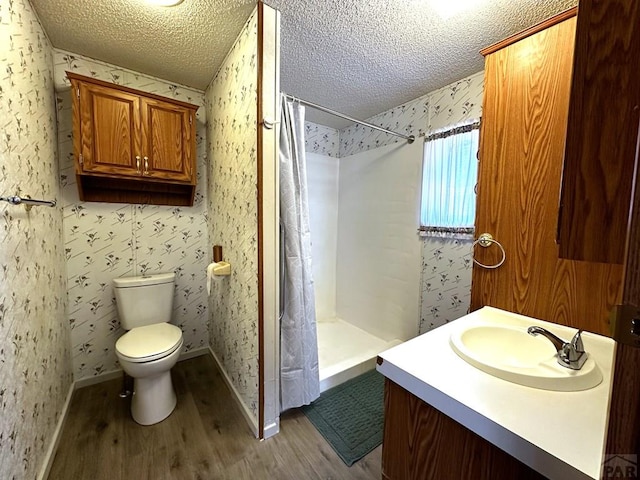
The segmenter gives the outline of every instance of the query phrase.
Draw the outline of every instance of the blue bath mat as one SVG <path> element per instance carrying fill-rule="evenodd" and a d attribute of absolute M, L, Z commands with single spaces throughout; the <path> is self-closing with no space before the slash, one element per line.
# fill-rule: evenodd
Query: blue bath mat
<path fill-rule="evenodd" d="M 309 405 L 302 408 L 303 412 L 345 463 L 350 466 L 381 444 L 383 437 L 384 391 L 384 377 L 374 369 L 322 393 L 319 399 Z"/>

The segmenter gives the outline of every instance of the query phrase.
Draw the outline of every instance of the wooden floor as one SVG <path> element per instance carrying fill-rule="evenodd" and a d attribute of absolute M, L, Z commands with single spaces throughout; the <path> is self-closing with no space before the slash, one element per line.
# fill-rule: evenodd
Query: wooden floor
<path fill-rule="evenodd" d="M 346 466 L 300 411 L 288 412 L 281 417 L 280 434 L 261 442 L 255 439 L 211 357 L 206 355 L 178 363 L 172 373 L 179 404 L 171 416 L 159 424 L 145 427 L 137 425 L 129 415 L 129 399 L 118 398 L 122 382 L 115 380 L 80 389 L 74 393 L 69 414 L 49 476 L 49 480 L 186 479 L 278 480 L 325 479 L 345 480 L 352 479 L 381 479 L 381 446 L 351 467 Z"/>

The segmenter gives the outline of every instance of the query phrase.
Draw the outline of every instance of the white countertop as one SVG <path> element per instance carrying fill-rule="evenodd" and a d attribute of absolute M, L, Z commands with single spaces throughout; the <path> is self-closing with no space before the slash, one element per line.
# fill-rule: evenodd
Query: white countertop
<path fill-rule="evenodd" d="M 383 361 L 377 368 L 384 376 L 540 473 L 552 479 L 598 479 L 605 446 L 615 342 L 609 338 L 586 332 L 582 334 L 585 349 L 596 362 L 603 375 L 603 382 L 592 389 L 574 392 L 562 392 L 543 390 L 518 385 L 487 374 L 467 363 L 452 350 L 449 343 L 451 334 L 461 328 L 476 324 L 486 324 L 490 315 L 490 322 L 524 326 L 539 325 L 568 340 L 576 333 L 575 329 L 514 314 L 490 307 L 486 307 L 379 354 Z"/>

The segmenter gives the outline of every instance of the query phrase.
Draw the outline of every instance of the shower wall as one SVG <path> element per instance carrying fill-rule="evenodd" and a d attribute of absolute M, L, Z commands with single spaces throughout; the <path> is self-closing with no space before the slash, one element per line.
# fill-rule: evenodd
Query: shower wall
<path fill-rule="evenodd" d="M 470 299 L 471 274 L 470 239 L 448 239 L 418 236 L 421 168 L 423 155 L 423 140 L 420 135 L 480 117 L 483 89 L 483 71 L 371 118 L 369 122 L 418 137 L 414 144 L 408 146 L 404 140 L 356 124 L 338 132 L 331 128 L 306 122 L 306 148 L 309 167 L 309 188 L 315 281 L 319 318 L 326 313 L 332 316 L 330 290 L 335 292 L 335 315 L 387 340 L 395 338 L 406 339 L 460 317 L 467 312 Z M 334 224 L 337 230 L 336 244 L 332 243 Z M 333 274 L 337 281 L 332 285 Z"/>
<path fill-rule="evenodd" d="M 337 306 L 338 316 L 386 341 L 395 339 L 406 340 L 416 335 L 419 315 L 420 245 L 416 233 L 419 217 L 420 184 L 415 180 L 420 176 L 422 146 L 419 141 L 410 145 L 406 143 L 393 144 L 340 158 L 339 185 L 337 283 Z"/>
<path fill-rule="evenodd" d="M 339 167 L 338 158 L 320 154 L 307 152 L 307 156 L 308 194 L 310 219 L 311 241 L 316 308 L 317 319 L 331 318 L 336 316 L 336 270 L 338 227 L 338 179 Z"/>
<path fill-rule="evenodd" d="M 415 232 L 418 216 L 419 189 L 406 187 L 419 175 L 421 161 L 419 141 L 412 145 L 392 144 L 376 150 L 374 156 L 369 152 L 362 152 L 339 158 L 339 131 L 307 122 L 305 132 L 314 279 L 317 319 L 338 317 L 386 341 L 411 338 L 416 335 L 419 301 L 420 251 Z"/>
<path fill-rule="evenodd" d="M 306 121 L 305 126 L 305 149 L 307 153 L 308 198 L 309 202 L 314 284 L 316 299 L 316 314 L 318 319 L 332 318 L 336 316 L 336 272 L 338 220 L 339 130 Z"/>

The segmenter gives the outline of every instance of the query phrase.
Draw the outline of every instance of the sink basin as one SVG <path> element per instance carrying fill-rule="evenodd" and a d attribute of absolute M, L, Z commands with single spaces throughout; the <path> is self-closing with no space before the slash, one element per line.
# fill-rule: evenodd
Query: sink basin
<path fill-rule="evenodd" d="M 539 389 L 561 391 L 578 391 L 593 388 L 602 382 L 602 375 L 594 360 L 590 356 L 580 370 L 572 370 L 558 364 L 555 348 L 551 342 L 542 336 L 532 336 L 526 332 L 527 327 L 500 325 L 478 325 L 465 328 L 453 333 L 450 338 L 451 347 L 463 359 L 475 367 L 489 374 L 514 383 Z"/>

